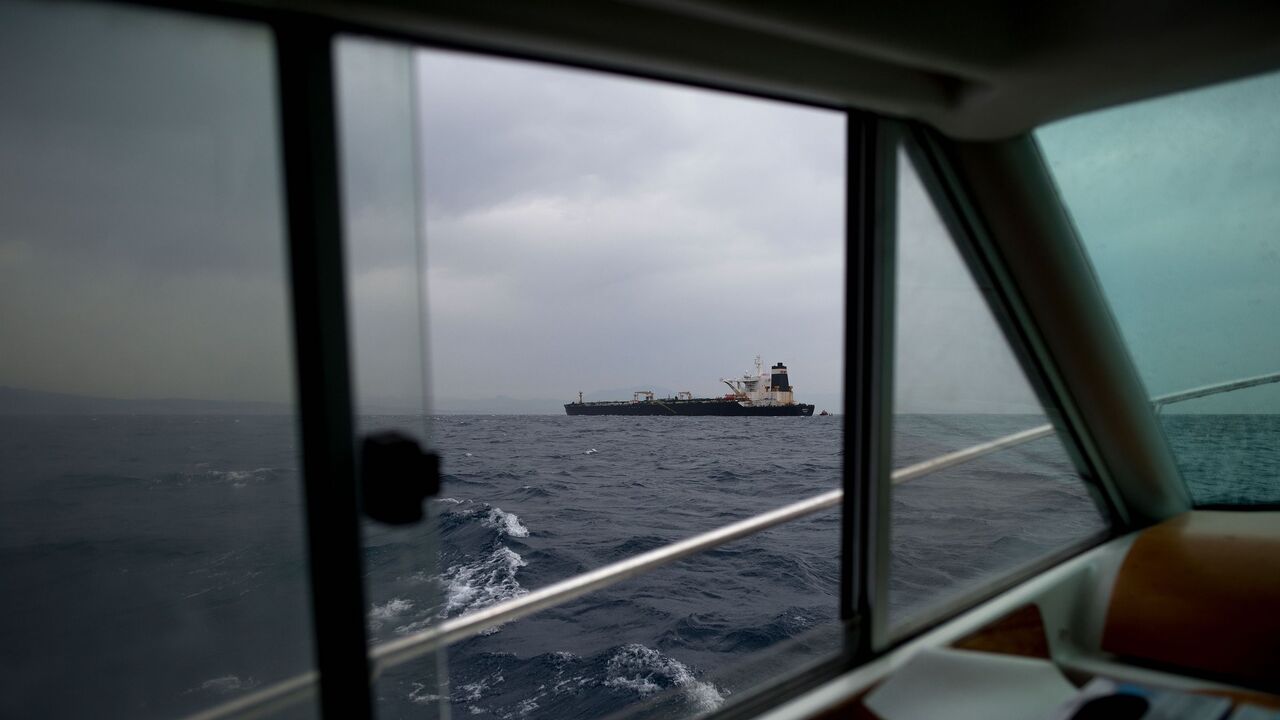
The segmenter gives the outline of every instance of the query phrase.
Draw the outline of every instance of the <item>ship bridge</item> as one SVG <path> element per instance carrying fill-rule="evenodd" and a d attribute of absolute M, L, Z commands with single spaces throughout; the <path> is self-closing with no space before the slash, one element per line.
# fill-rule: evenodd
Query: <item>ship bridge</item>
<path fill-rule="evenodd" d="M 745 373 L 738 379 L 721 379 L 733 392 L 733 396 L 742 404 L 770 406 L 775 405 L 794 405 L 793 387 L 789 384 L 788 372 L 785 364 L 778 362 L 771 367 L 768 373 L 764 372 L 761 357 L 755 356 L 755 374 Z"/>

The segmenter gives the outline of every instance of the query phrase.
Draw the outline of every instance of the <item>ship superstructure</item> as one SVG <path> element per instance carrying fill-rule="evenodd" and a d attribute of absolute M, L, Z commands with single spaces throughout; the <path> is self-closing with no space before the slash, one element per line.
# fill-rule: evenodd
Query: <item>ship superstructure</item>
<path fill-rule="evenodd" d="M 567 415 L 661 415 L 684 416 L 812 416 L 814 405 L 795 402 L 793 388 L 789 382 L 788 370 L 782 362 L 776 363 L 764 373 L 761 359 L 758 355 L 755 359 L 755 374 L 745 373 L 739 378 L 721 380 L 732 391 L 720 397 L 694 398 L 689 391 L 680 391 L 674 397 L 658 398 L 652 390 L 636 391 L 631 400 L 584 402 L 580 392 L 578 401 L 564 405 Z"/>
<path fill-rule="evenodd" d="M 794 404 L 793 391 L 788 379 L 788 371 L 784 363 L 777 363 L 771 367 L 768 373 L 762 372 L 761 356 L 755 356 L 755 375 L 747 373 L 736 379 L 721 378 L 721 382 L 727 385 L 732 391 L 733 400 L 744 402 L 756 407 L 777 406 L 789 406 Z"/>

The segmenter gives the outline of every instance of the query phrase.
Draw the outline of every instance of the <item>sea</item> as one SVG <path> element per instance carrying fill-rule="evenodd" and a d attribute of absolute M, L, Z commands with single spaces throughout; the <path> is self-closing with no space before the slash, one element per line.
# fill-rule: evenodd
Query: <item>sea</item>
<path fill-rule="evenodd" d="M 296 423 L 289 415 L 31 415 L 0 418 L 0 718 L 180 718 L 313 668 Z M 401 528 L 363 522 L 363 581 L 370 644 L 386 642 L 611 562 L 840 486 L 842 459 L 842 418 L 703 418 L 449 415 L 428 418 L 364 416 L 360 431 L 395 428 L 422 438 L 442 456 L 443 488 L 423 523 Z M 829 510 L 726 545 L 479 635 L 382 673 L 373 686 L 381 718 L 594 718 L 619 713 L 642 717 L 685 718 L 704 714 L 839 649 L 839 511 Z M 1052 436 L 895 487 L 892 505 L 890 622 L 905 623 L 1056 550 L 1106 538 L 1107 524 L 1061 444 Z M 1280 415 L 1188 416 L 1165 416 L 1165 426 L 1198 501 L 1276 500 Z M 906 415 L 895 418 L 893 460 L 898 467 L 1042 423 L 1038 416 Z M 286 709 L 280 717 L 312 717 L 314 704 Z M 1224 449 L 1247 460 L 1223 460 Z"/>

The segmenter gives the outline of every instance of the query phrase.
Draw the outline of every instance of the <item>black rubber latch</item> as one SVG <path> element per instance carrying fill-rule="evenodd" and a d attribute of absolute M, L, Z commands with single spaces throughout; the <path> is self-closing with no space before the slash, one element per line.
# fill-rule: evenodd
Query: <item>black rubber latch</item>
<path fill-rule="evenodd" d="M 361 465 L 361 493 L 364 513 L 375 520 L 392 525 L 404 525 L 418 522 L 424 517 L 423 501 L 440 491 L 439 457 L 432 453 L 424 452 L 415 440 L 402 432 L 386 431 L 367 435 L 362 442 Z"/>

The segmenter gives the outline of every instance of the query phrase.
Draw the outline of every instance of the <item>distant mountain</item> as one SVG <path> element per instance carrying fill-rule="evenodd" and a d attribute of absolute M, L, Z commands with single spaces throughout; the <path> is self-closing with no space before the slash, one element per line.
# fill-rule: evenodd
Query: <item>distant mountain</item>
<path fill-rule="evenodd" d="M 564 414 L 564 404 L 578 400 L 574 392 L 571 396 L 560 398 L 544 398 L 530 399 L 501 396 L 486 398 L 430 397 L 431 412 L 439 414 L 511 414 L 515 415 L 534 414 L 548 414 L 559 415 Z M 590 402 L 594 401 L 631 399 L 635 391 L 652 390 L 660 397 L 674 396 L 674 391 L 663 387 L 648 386 L 599 390 L 584 393 L 584 400 Z"/>
<path fill-rule="evenodd" d="M 659 398 L 676 396 L 676 390 L 661 386 L 638 386 L 608 389 L 585 392 L 583 398 L 585 402 L 628 400 L 632 399 L 635 392 L 644 391 L 652 391 Z M 572 397 L 563 402 L 577 401 L 576 392 Z"/>
<path fill-rule="evenodd" d="M 285 403 L 221 401 L 176 398 L 164 399 L 137 399 L 107 398 L 40 391 L 0 386 L 0 415 L 101 415 L 124 414 L 147 415 L 242 415 L 289 414 L 294 413 L 293 407 Z M 434 397 L 430 399 L 430 412 L 438 414 L 564 415 L 563 404 L 578 400 L 575 394 L 561 398 L 515 398 L 504 396 L 483 398 Z M 636 391 L 651 390 L 659 397 L 675 396 L 675 390 L 660 386 L 633 386 L 584 392 L 584 400 L 589 402 L 609 400 L 630 400 Z M 417 404 L 397 399 L 383 398 L 361 403 L 360 412 L 364 414 L 413 415 L 418 413 Z M 800 398 L 805 402 L 818 402 L 819 407 L 835 412 L 839 410 L 839 397 L 832 395 L 825 404 L 818 398 Z"/>
<path fill-rule="evenodd" d="M 570 400 L 544 399 L 530 399 L 512 398 L 505 396 L 497 396 L 492 398 L 465 398 L 435 397 L 429 399 L 430 409 L 433 414 L 497 414 L 523 415 L 564 414 L 563 404 Z"/>
<path fill-rule="evenodd" d="M 284 403 L 199 400 L 195 399 L 133 399 L 107 398 L 47 392 L 0 386 L 0 415 L 44 415 L 51 414 L 98 415 L 121 414 L 189 415 L 218 414 L 236 415 L 291 414 L 294 408 Z"/>
<path fill-rule="evenodd" d="M 491 398 L 473 398 L 437 397 L 430 400 L 431 412 L 437 414 L 498 414 L 529 415 L 544 414 L 559 415 L 564 414 L 563 404 L 577 401 L 577 394 L 568 397 L 549 399 L 545 398 L 527 399 L 498 396 Z M 676 390 L 661 386 L 632 386 L 583 392 L 583 401 L 591 402 L 632 399 L 635 391 L 653 391 L 658 398 L 675 396 Z M 817 405 L 815 412 L 825 408 L 832 413 L 842 412 L 842 397 L 835 394 L 816 394 L 812 396 L 801 396 L 798 401 Z M 397 414 L 390 409 L 395 403 L 384 402 L 370 404 L 365 411 L 374 414 Z"/>

